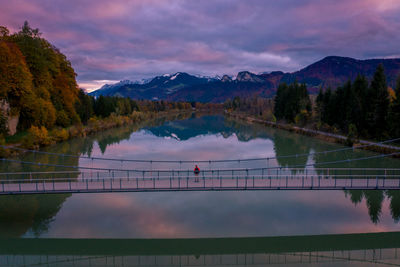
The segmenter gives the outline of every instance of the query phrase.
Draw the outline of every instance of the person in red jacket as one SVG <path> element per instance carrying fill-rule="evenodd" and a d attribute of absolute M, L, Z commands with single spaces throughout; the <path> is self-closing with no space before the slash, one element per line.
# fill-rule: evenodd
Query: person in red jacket
<path fill-rule="evenodd" d="M 198 166 L 196 165 L 195 164 L 194 172 L 195 174 L 199 174 L 200 172 L 200 170 Z"/>
<path fill-rule="evenodd" d="M 200 172 L 200 169 L 196 164 L 194 170 L 195 178 L 195 182 L 199 182 L 199 180 L 198 176 Z"/>

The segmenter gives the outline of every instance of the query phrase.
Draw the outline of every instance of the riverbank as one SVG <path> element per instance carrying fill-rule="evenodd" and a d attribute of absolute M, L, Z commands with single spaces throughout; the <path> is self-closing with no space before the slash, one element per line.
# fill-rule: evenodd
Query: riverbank
<path fill-rule="evenodd" d="M 225 112 L 225 115 L 232 117 L 236 119 L 244 120 L 251 123 L 257 123 L 267 125 L 265 126 L 281 129 L 303 135 L 314 137 L 327 142 L 343 144 L 348 145 L 349 140 L 347 136 L 326 132 L 312 129 L 304 128 L 289 124 L 279 122 L 275 122 L 258 119 L 247 115 L 234 113 L 230 112 Z M 393 155 L 393 157 L 400 158 L 400 152 L 400 147 L 391 145 L 384 144 L 380 144 L 372 141 L 364 140 L 358 139 L 360 140 L 352 140 L 352 146 L 357 149 L 361 149 L 381 153 L 390 154 L 395 153 L 399 153 L 399 154 Z"/>
<path fill-rule="evenodd" d="M 56 128 L 49 131 L 45 129 L 37 127 L 33 128 L 34 130 L 24 132 L 0 141 L 0 145 L 5 146 L 0 148 L 0 157 L 7 157 L 17 155 L 23 153 L 23 150 L 4 147 L 11 147 L 27 149 L 39 149 L 43 147 L 49 146 L 75 138 L 80 138 L 88 136 L 110 129 L 124 126 L 133 125 L 139 126 L 146 122 L 150 122 L 154 120 L 165 118 L 166 120 L 183 119 L 189 117 L 193 112 L 192 108 L 185 110 L 173 110 L 158 112 L 140 112 L 136 111 L 128 116 L 124 116 L 112 115 L 106 118 L 91 118 L 86 125 L 76 125 L 66 128 Z"/>

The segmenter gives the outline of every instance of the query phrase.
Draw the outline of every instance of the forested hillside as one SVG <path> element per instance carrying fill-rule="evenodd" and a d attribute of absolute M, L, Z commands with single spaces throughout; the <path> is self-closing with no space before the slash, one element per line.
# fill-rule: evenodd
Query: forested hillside
<path fill-rule="evenodd" d="M 79 89 L 75 80 L 76 75 L 70 63 L 60 51 L 42 37 L 38 29 L 32 29 L 26 21 L 19 32 L 11 34 L 7 28 L 1 26 L 0 33 L 0 71 L 1 75 L 0 84 L 0 98 L 4 104 L 9 106 L 9 110 L 3 109 L 3 116 L 17 117 L 19 119 L 18 126 L 19 130 L 29 129 L 32 125 L 37 126 L 43 126 L 47 128 L 51 128 L 57 125 L 65 127 L 81 121 L 76 111 L 75 104 L 79 102 L 78 97 Z"/>

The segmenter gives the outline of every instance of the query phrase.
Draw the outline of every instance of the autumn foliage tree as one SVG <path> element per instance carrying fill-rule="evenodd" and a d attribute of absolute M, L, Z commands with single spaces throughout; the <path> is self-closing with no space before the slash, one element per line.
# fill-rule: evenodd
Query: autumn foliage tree
<path fill-rule="evenodd" d="M 20 31 L 10 35 L 8 29 L 4 27 L 0 27 L 0 71 L 2 79 L 0 79 L 0 98 L 8 101 L 14 113 L 19 115 L 19 130 L 29 129 L 32 125 L 42 127 L 51 128 L 58 125 L 64 127 L 81 121 L 75 109 L 75 103 L 79 101 L 78 96 L 79 90 L 75 79 L 76 75 L 70 63 L 60 51 L 46 40 L 42 38 L 38 29 L 32 29 L 26 21 Z"/>

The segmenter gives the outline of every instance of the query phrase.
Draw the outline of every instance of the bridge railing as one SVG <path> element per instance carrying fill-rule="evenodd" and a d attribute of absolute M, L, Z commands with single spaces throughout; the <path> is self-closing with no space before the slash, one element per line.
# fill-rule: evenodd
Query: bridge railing
<path fill-rule="evenodd" d="M 151 179 L 155 178 L 159 179 L 164 178 L 216 178 L 257 177 L 266 178 L 305 177 L 316 176 L 327 179 L 330 178 L 340 179 L 359 178 L 380 178 L 395 179 L 400 178 L 400 169 L 390 168 L 306 168 L 254 168 L 252 169 L 228 169 L 202 170 L 197 174 L 190 170 L 123 170 L 113 169 L 97 171 L 90 170 L 76 171 L 28 172 L 18 172 L 0 173 L 0 181 L 5 181 L 9 180 L 18 181 L 22 180 L 26 182 L 34 180 L 61 180 L 70 179 L 74 180 L 97 179 L 111 179 L 122 178 Z"/>
<path fill-rule="evenodd" d="M 263 173 L 258 170 L 232 170 L 202 171 L 197 175 L 190 171 L 183 171 L 175 172 L 169 171 L 137 172 L 118 172 L 114 171 L 90 173 L 82 172 L 51 172 L 29 173 L 29 179 L 23 178 L 28 173 L 10 174 L 14 177 L 0 180 L 0 194 L 15 193 L 68 192 L 79 192 L 130 191 L 195 190 L 230 190 L 253 189 L 400 189 L 400 172 L 395 169 L 352 169 L 350 174 L 350 169 L 324 169 L 319 172 L 318 170 L 297 172 L 280 170 L 276 172 Z M 72 179 L 69 175 L 75 175 Z"/>

